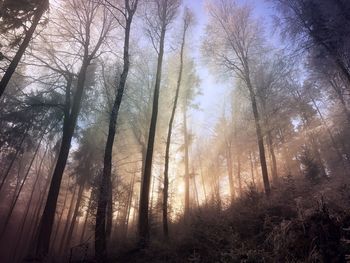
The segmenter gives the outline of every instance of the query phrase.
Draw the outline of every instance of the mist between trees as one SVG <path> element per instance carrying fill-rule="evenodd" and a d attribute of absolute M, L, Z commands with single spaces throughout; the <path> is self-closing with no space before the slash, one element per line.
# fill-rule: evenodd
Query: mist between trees
<path fill-rule="evenodd" d="M 0 262 L 345 262 L 350 256 L 349 172 L 350 168 L 350 4 L 347 0 L 270 0 L 262 2 L 226 0 L 190 1 L 170 0 L 0 0 Z M 224 97 L 218 91 L 212 96 L 215 85 L 225 87 Z M 203 106 L 209 102 L 216 106 L 214 114 Z"/>

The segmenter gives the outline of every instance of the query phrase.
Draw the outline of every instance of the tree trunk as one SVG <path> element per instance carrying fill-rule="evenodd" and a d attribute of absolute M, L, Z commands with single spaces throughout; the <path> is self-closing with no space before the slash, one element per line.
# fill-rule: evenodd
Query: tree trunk
<path fill-rule="evenodd" d="M 62 219 L 66 205 L 68 195 L 69 191 L 69 182 L 67 188 L 65 195 L 63 204 L 62 209 L 60 213 L 59 219 L 58 219 L 56 228 L 54 234 L 51 244 L 51 245 L 50 249 L 54 248 L 54 246 L 56 241 L 57 235 L 58 237 L 59 230 L 61 226 Z"/>
<path fill-rule="evenodd" d="M 259 151 L 260 161 L 264 186 L 265 193 L 269 196 L 271 190 L 270 189 L 270 184 L 268 176 L 268 172 L 267 168 L 265 152 L 263 135 L 262 134 L 260 123 L 260 116 L 259 116 L 257 104 L 255 95 L 251 84 L 249 78 L 247 78 L 247 84 L 249 91 L 252 107 L 255 123 L 256 132 L 257 136 Z"/>
<path fill-rule="evenodd" d="M 324 119 L 323 115 L 320 110 L 314 99 L 311 96 L 311 94 L 310 93 L 310 98 L 311 98 L 312 102 L 318 113 L 322 122 L 322 123 L 326 129 L 329 136 L 331 140 L 333 148 L 337 154 L 340 161 L 342 162 L 344 171 L 346 174 L 346 165 L 344 162 L 344 160 L 341 151 L 340 151 L 338 146 L 332 133 L 332 132 L 328 126 L 325 119 Z"/>
<path fill-rule="evenodd" d="M 39 23 L 41 18 L 45 11 L 47 7 L 48 3 L 47 1 L 43 0 L 42 3 L 38 4 L 38 7 L 34 15 L 33 21 L 25 36 L 23 41 L 20 46 L 16 54 L 7 69 L 0 82 L 0 100 L 10 80 L 18 65 L 28 46 Z"/>
<path fill-rule="evenodd" d="M 133 196 L 135 181 L 136 173 L 134 173 L 132 179 L 132 181 L 130 185 L 128 200 L 127 209 L 127 213 L 125 225 L 125 231 L 123 235 L 124 240 L 125 239 L 127 238 L 128 230 L 130 215 L 131 208 Z"/>
<path fill-rule="evenodd" d="M 106 216 L 106 245 L 108 244 L 111 237 L 112 232 L 113 216 L 113 201 L 112 186 L 112 182 L 110 181 L 107 190 L 108 188 L 108 195 L 107 193 L 108 198 Z"/>
<path fill-rule="evenodd" d="M 112 159 L 113 146 L 114 142 L 119 111 L 124 93 L 127 78 L 129 70 L 129 51 L 130 31 L 134 11 L 131 12 L 126 5 L 127 13 L 125 31 L 124 44 L 123 65 L 123 69 L 118 86 L 117 92 L 112 109 L 109 122 L 109 127 L 104 156 L 104 164 L 102 178 L 99 192 L 96 216 L 95 235 L 95 256 L 98 262 L 106 262 L 107 244 L 107 237 L 109 237 L 111 233 L 112 219 L 112 207 L 111 198 L 112 194 L 111 181 Z M 109 212 L 108 219 L 106 223 L 106 213 Z M 125 1 L 127 6 L 127 1 Z"/>
<path fill-rule="evenodd" d="M 91 58 L 85 57 L 82 64 L 78 78 L 76 90 L 73 100 L 72 108 L 69 114 L 67 112 L 65 115 L 63 127 L 63 133 L 61 145 L 56 165 L 54 170 L 46 203 L 41 220 L 36 250 L 36 256 L 40 259 L 46 257 L 49 251 L 50 241 L 57 203 L 61 183 L 70 149 L 72 139 L 81 105 L 85 83 L 87 69 Z"/>
<path fill-rule="evenodd" d="M 200 171 L 202 184 L 205 201 L 206 206 L 208 203 L 207 193 L 205 183 L 203 172 L 202 162 L 201 160 L 201 156 L 199 156 L 199 161 Z"/>
<path fill-rule="evenodd" d="M 267 126 L 267 130 L 268 128 L 267 135 L 267 140 L 268 148 L 270 152 L 271 160 L 271 170 L 273 181 L 276 182 L 278 178 L 277 175 L 277 163 L 274 148 L 273 144 L 273 140 L 271 132 L 268 125 Z"/>
<path fill-rule="evenodd" d="M 34 194 L 36 186 L 38 182 L 39 178 L 41 174 L 43 162 L 45 158 L 48 148 L 46 148 L 45 152 L 40 162 L 39 166 L 35 179 L 31 192 L 29 199 L 26 206 L 25 212 L 22 219 L 21 227 L 20 227 L 18 232 L 19 234 L 17 235 L 18 237 L 14 251 L 13 257 L 11 258 L 16 258 L 18 255 L 21 256 L 23 255 L 23 251 L 21 245 L 23 237 L 23 233 L 26 225 L 30 207 L 31 207 Z M 21 248 L 20 253 L 18 253 L 18 249 Z"/>
<path fill-rule="evenodd" d="M 196 177 L 194 171 L 192 171 L 193 180 L 193 184 L 195 195 L 197 208 L 200 208 L 199 199 L 198 191 L 196 181 Z"/>
<path fill-rule="evenodd" d="M 184 50 L 185 44 L 187 27 L 185 22 L 182 38 L 180 54 L 180 63 L 176 89 L 175 96 L 168 128 L 168 132 L 166 144 L 165 159 L 164 178 L 163 201 L 163 233 L 165 238 L 168 239 L 169 232 L 168 229 L 168 197 L 169 179 L 168 174 L 169 162 L 170 150 L 172 131 L 178 100 L 182 79 L 183 68 L 184 54 Z"/>
<path fill-rule="evenodd" d="M 35 253 L 35 246 L 36 248 L 35 240 L 37 240 L 40 218 L 44 204 L 44 201 L 47 194 L 49 185 L 51 180 L 51 176 L 55 161 L 54 162 L 53 160 L 51 169 L 48 172 L 48 176 L 46 180 L 45 184 L 41 190 L 41 187 L 39 183 L 39 191 L 40 191 L 38 200 L 36 208 L 34 210 L 34 215 L 30 223 L 31 228 L 28 232 L 28 239 L 29 241 L 27 245 L 24 249 L 27 255 L 26 259 L 31 260 L 33 259 L 33 253 Z"/>
<path fill-rule="evenodd" d="M 238 182 L 239 192 L 240 197 L 244 196 L 243 195 L 243 191 L 241 175 L 241 161 L 240 154 L 237 154 L 236 158 L 237 164 L 236 174 Z"/>
<path fill-rule="evenodd" d="M 233 174 L 232 157 L 231 148 L 230 150 L 230 145 L 227 145 L 226 154 L 226 159 L 228 175 L 230 191 L 231 201 L 233 201 L 235 197 L 234 185 Z"/>
<path fill-rule="evenodd" d="M 18 154 L 19 154 L 25 139 L 27 135 L 28 130 L 26 130 L 26 131 L 23 135 L 21 139 L 20 143 L 17 148 L 15 154 L 6 170 L 6 171 L 3 176 L 2 179 L 0 186 L 0 191 L 1 191 L 4 184 L 11 170 L 14 163 L 17 158 Z"/>
<path fill-rule="evenodd" d="M 70 226 L 69 227 L 69 228 L 66 241 L 64 247 L 63 251 L 67 251 L 67 248 L 69 248 L 71 244 L 73 231 L 76 224 L 76 220 L 78 215 L 84 190 L 85 186 L 85 179 L 83 179 L 83 181 L 79 187 L 77 199 L 74 210 Z"/>
<path fill-rule="evenodd" d="M 1 236 L 4 236 L 4 232 L 6 231 L 8 224 L 13 212 L 18 200 L 21 193 L 24 185 L 27 179 L 34 161 L 36 157 L 38 152 L 41 145 L 42 140 L 44 137 L 45 133 L 43 133 L 41 138 L 36 148 L 33 156 L 30 162 L 29 166 L 23 179 L 19 189 L 12 203 L 8 214 L 5 220 L 4 226 L 1 232 Z"/>
<path fill-rule="evenodd" d="M 279 135 L 281 144 L 282 142 L 283 148 L 282 146 L 283 151 L 283 155 L 285 160 L 285 165 L 288 175 L 291 175 L 292 169 L 291 171 L 291 166 L 290 162 L 292 158 L 291 158 L 288 147 L 288 146 L 284 144 L 286 144 L 283 132 L 280 128 L 279 131 Z"/>
<path fill-rule="evenodd" d="M 145 162 L 140 200 L 139 209 L 139 244 L 142 248 L 148 246 L 149 242 L 149 217 L 148 213 L 149 207 L 149 199 L 150 183 L 152 171 L 152 166 L 154 146 L 156 130 L 158 113 L 159 95 L 161 79 L 163 58 L 164 52 L 164 47 L 166 28 L 166 23 L 163 22 L 160 37 L 159 50 L 157 66 L 156 80 L 155 84 L 152 111 L 151 121 L 149 131 L 148 141 Z"/>
<path fill-rule="evenodd" d="M 87 208 L 87 209 L 84 222 L 81 235 L 80 240 L 80 244 L 83 244 L 84 242 L 85 233 L 86 229 L 87 223 L 91 209 L 92 203 L 92 196 L 90 196 L 89 201 Z"/>
<path fill-rule="evenodd" d="M 73 214 L 74 204 L 77 187 L 77 185 L 75 185 L 69 208 L 68 213 L 66 219 L 65 226 L 61 236 L 60 244 L 58 250 L 59 254 L 63 254 L 65 252 L 64 247 L 66 239 L 68 228 L 70 224 L 72 215 Z"/>
<path fill-rule="evenodd" d="M 251 152 L 249 152 L 250 168 L 251 176 L 253 185 L 256 186 L 255 181 L 254 168 L 253 157 Z"/>
<path fill-rule="evenodd" d="M 186 105 L 184 105 L 183 114 L 183 127 L 184 143 L 184 147 L 185 155 L 184 153 L 185 173 L 184 179 L 185 183 L 185 200 L 184 216 L 185 222 L 187 222 L 188 223 L 190 211 L 190 191 L 189 193 L 190 188 L 190 184 L 189 165 L 189 155 L 188 144 L 187 121 L 187 114 Z"/>

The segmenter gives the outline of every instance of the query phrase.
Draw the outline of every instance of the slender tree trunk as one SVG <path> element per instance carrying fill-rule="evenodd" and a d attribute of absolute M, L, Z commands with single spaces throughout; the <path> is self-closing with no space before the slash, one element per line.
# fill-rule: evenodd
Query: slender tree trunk
<path fill-rule="evenodd" d="M 137 233 L 137 220 L 138 212 L 136 208 L 137 207 L 139 207 L 139 200 L 138 195 L 135 199 L 134 208 L 133 212 L 132 225 L 135 229 Z"/>
<path fill-rule="evenodd" d="M 45 11 L 47 7 L 48 3 L 46 0 L 43 0 L 38 6 L 37 10 L 35 12 L 34 16 L 33 21 L 25 36 L 23 41 L 20 46 L 15 56 L 8 67 L 0 82 L 0 98 L 1 98 L 10 80 L 18 65 L 28 46 L 39 23 L 41 18 Z"/>
<path fill-rule="evenodd" d="M 84 222 L 81 235 L 80 240 L 80 244 L 83 244 L 84 243 L 84 239 L 86 230 L 87 223 L 91 209 L 92 204 L 92 200 L 93 200 L 91 196 L 90 195 L 89 202 L 87 208 L 87 209 Z"/>
<path fill-rule="evenodd" d="M 233 201 L 235 197 L 234 185 L 233 174 L 232 157 L 231 148 L 230 150 L 230 145 L 227 145 L 226 154 L 226 159 L 228 175 L 230 191 L 231 201 Z"/>
<path fill-rule="evenodd" d="M 0 192 L 2 189 L 3 185 L 4 185 L 7 178 L 19 153 L 22 148 L 22 146 L 27 135 L 27 130 L 23 135 L 17 149 L 16 150 L 14 157 L 12 158 L 10 163 L 5 172 L 0 185 Z"/>
<path fill-rule="evenodd" d="M 59 248 L 58 250 L 59 254 L 62 254 L 66 252 L 64 249 L 65 249 L 66 235 L 67 237 L 68 230 L 71 220 L 72 215 L 73 213 L 75 197 L 76 195 L 77 185 L 75 185 L 69 208 L 68 213 L 66 219 L 65 226 L 63 231 L 61 237 Z"/>
<path fill-rule="evenodd" d="M 150 122 L 148 141 L 146 155 L 145 160 L 145 164 L 143 176 L 141 193 L 139 205 L 139 237 L 140 241 L 139 244 L 142 248 L 148 246 L 149 242 L 149 196 L 153 157 L 155 137 L 156 131 L 158 112 L 159 96 L 161 80 L 164 49 L 165 36 L 166 32 L 166 24 L 163 20 L 160 36 L 159 50 L 157 66 L 156 80 L 155 84 L 153 102 L 152 109 L 151 124 Z M 166 10 L 163 11 L 166 13 Z"/>
<path fill-rule="evenodd" d="M 251 152 L 249 152 L 250 168 L 250 169 L 252 180 L 253 185 L 256 186 L 255 181 L 254 168 L 253 157 Z"/>
<path fill-rule="evenodd" d="M 168 127 L 168 132 L 166 144 L 165 159 L 164 178 L 163 201 L 163 234 L 167 240 L 169 235 L 168 224 L 168 197 L 169 179 L 168 175 L 169 163 L 170 149 L 172 132 L 173 124 L 175 116 L 178 100 L 182 79 L 183 67 L 184 55 L 184 51 L 186 38 L 186 34 L 188 26 L 185 21 L 184 28 L 182 38 L 180 54 L 180 63 L 176 89 L 171 115 Z"/>
<path fill-rule="evenodd" d="M 200 208 L 199 199 L 198 191 L 196 181 L 195 177 L 196 178 L 194 171 L 192 171 L 193 180 L 193 184 L 195 195 L 197 208 Z"/>
<path fill-rule="evenodd" d="M 22 219 L 21 227 L 20 227 L 18 232 L 19 234 L 17 235 L 18 237 L 17 243 L 14 250 L 13 258 L 16 258 L 20 253 L 20 257 L 21 256 L 23 255 L 22 251 L 19 253 L 18 254 L 18 249 L 21 248 L 22 248 L 21 245 L 23 237 L 23 233 L 27 222 L 27 218 L 29 213 L 30 206 L 32 205 L 32 202 L 37 183 L 41 174 L 43 162 L 45 158 L 48 149 L 47 147 L 42 158 L 40 161 L 39 167 L 36 175 L 35 179 L 30 196 L 26 206 L 25 212 Z"/>
<path fill-rule="evenodd" d="M 316 137 L 311 128 L 310 127 L 310 121 L 309 119 L 303 111 L 301 111 L 302 119 L 304 124 L 308 129 L 305 133 L 307 137 L 310 142 L 314 157 L 315 157 L 320 167 L 322 176 L 324 177 L 326 176 L 326 172 L 319 149 L 317 143 L 315 139 Z M 302 97 L 299 91 L 297 90 L 296 92 L 297 96 L 297 100 L 302 101 L 303 101 Z M 302 172 L 300 167 L 299 167 L 301 175 L 302 175 Z"/>
<path fill-rule="evenodd" d="M 108 189 L 107 197 L 108 197 L 107 207 L 106 216 L 106 245 L 108 244 L 111 237 L 112 232 L 113 216 L 113 201 L 112 186 L 112 182 L 110 181 L 107 189 Z"/>
<path fill-rule="evenodd" d="M 268 176 L 268 172 L 267 168 L 265 152 L 263 135 L 262 134 L 260 122 L 260 118 L 257 105 L 256 99 L 249 77 L 247 79 L 247 84 L 249 91 L 252 107 L 255 123 L 256 132 L 257 136 L 259 152 L 262 175 L 263 178 L 264 188 L 266 195 L 269 195 L 271 190 L 270 189 L 270 184 Z"/>
<path fill-rule="evenodd" d="M 243 191 L 241 175 L 241 161 L 240 154 L 237 154 L 236 159 L 237 165 L 236 174 L 238 182 L 239 192 L 240 197 L 244 196 L 243 195 Z"/>
<path fill-rule="evenodd" d="M 332 133 L 332 132 L 328 126 L 325 119 L 324 119 L 323 115 L 320 110 L 314 99 L 311 96 L 311 94 L 310 93 L 310 98 L 311 98 L 312 102 L 318 113 L 322 122 L 322 123 L 326 129 L 329 136 L 331 140 L 333 148 L 337 154 L 340 161 L 342 162 L 345 173 L 346 171 L 346 165 L 345 165 L 343 157 L 341 151 L 340 151 L 338 146 Z"/>
<path fill-rule="evenodd" d="M 125 225 L 122 236 L 122 237 L 124 241 L 127 237 L 130 216 L 130 212 L 132 203 L 135 180 L 136 174 L 135 172 L 133 175 L 130 183 L 128 196 L 127 203 L 126 211 L 125 222 L 124 226 Z"/>
<path fill-rule="evenodd" d="M 255 151 L 252 152 L 254 167 L 254 169 L 256 177 L 256 182 L 258 186 L 259 184 L 259 187 L 263 188 L 262 177 L 259 176 L 258 163 L 257 157 L 256 156 Z"/>
<path fill-rule="evenodd" d="M 129 1 L 125 1 L 127 11 L 124 41 L 123 69 L 118 86 L 117 92 L 112 109 L 109 122 L 109 129 L 105 148 L 103 173 L 98 197 L 98 202 L 96 215 L 95 238 L 95 256 L 98 262 L 106 262 L 107 246 L 107 238 L 110 237 L 112 226 L 112 205 L 111 201 L 112 194 L 111 181 L 112 157 L 113 147 L 119 111 L 123 96 L 130 65 L 129 58 L 129 46 L 131 26 L 133 15 L 136 9 L 131 11 L 128 5 Z M 109 212 L 108 219 L 106 223 L 106 213 Z"/>
<path fill-rule="evenodd" d="M 63 204 L 58 221 L 57 220 L 57 225 L 55 230 L 51 244 L 51 249 L 53 249 L 55 245 L 57 236 L 58 236 L 59 230 L 61 226 L 62 219 L 66 205 L 68 195 L 69 191 L 69 186 L 70 188 L 69 182 L 67 188 L 65 195 Z"/>
<path fill-rule="evenodd" d="M 40 184 L 39 185 L 40 192 L 38 200 L 37 205 L 34 211 L 34 216 L 31 221 L 30 225 L 31 227 L 28 234 L 29 238 L 28 239 L 29 241 L 27 247 L 23 250 L 28 254 L 27 258 L 28 260 L 32 260 L 32 254 L 34 250 L 35 252 L 35 240 L 37 240 L 38 233 L 39 227 L 40 217 L 43 209 L 45 197 L 46 197 L 51 179 L 51 176 L 54 165 L 54 161 L 52 166 L 48 173 L 48 177 L 42 190 Z"/>
<path fill-rule="evenodd" d="M 268 148 L 270 152 L 271 160 L 271 170 L 273 181 L 275 181 L 276 182 L 278 178 L 277 171 L 277 164 L 276 157 L 273 144 L 273 140 L 271 132 L 268 125 L 267 126 L 268 129 L 267 134 L 267 140 Z"/>
<path fill-rule="evenodd" d="M 291 175 L 291 167 L 290 162 L 291 158 L 289 150 L 287 145 L 286 144 L 283 132 L 280 128 L 279 130 L 279 134 L 280 140 L 283 146 L 282 149 L 283 149 L 283 153 L 285 161 L 285 163 L 288 175 Z"/>
<path fill-rule="evenodd" d="M 151 178 L 152 182 L 151 195 L 150 205 L 150 209 L 149 214 L 152 219 L 153 217 L 153 210 L 154 196 L 155 182 L 155 178 Z"/>
<path fill-rule="evenodd" d="M 44 258 L 48 255 L 52 230 L 60 187 L 70 149 L 71 143 L 77 120 L 80 110 L 85 84 L 87 68 L 90 63 L 91 56 L 85 55 L 78 77 L 76 91 L 74 96 L 71 110 L 66 111 L 63 127 L 63 135 L 60 150 L 52 178 L 45 207 L 40 223 L 36 251 L 36 257 L 40 259 Z"/>
<path fill-rule="evenodd" d="M 19 189 L 11 206 L 8 214 L 5 221 L 4 226 L 1 232 L 1 236 L 4 236 L 4 232 L 6 231 L 8 224 L 13 212 L 18 200 L 29 174 L 32 167 L 32 165 L 36 157 L 38 152 L 41 145 L 42 140 L 44 137 L 45 133 L 43 133 L 41 138 L 36 149 L 35 150 L 34 154 L 30 162 L 29 166 L 23 179 Z"/>
<path fill-rule="evenodd" d="M 201 160 L 201 156 L 199 156 L 199 161 L 200 171 L 202 184 L 205 201 L 206 206 L 208 204 L 207 193 L 205 183 L 203 172 L 202 162 Z"/>
<path fill-rule="evenodd" d="M 183 127 L 184 145 L 184 149 L 185 155 L 184 153 L 185 173 L 184 179 L 185 183 L 185 205 L 184 214 L 185 222 L 188 222 L 189 218 L 190 210 L 190 185 L 189 164 L 189 151 L 188 147 L 189 143 L 188 141 L 187 122 L 187 112 L 186 105 L 184 105 L 183 114 Z"/>
<path fill-rule="evenodd" d="M 67 238 L 64 247 L 63 251 L 67 251 L 67 247 L 68 248 L 71 246 L 72 242 L 72 235 L 76 224 L 77 218 L 79 211 L 83 194 L 85 186 L 85 179 L 82 180 L 84 180 L 79 187 L 78 194 L 74 210 L 70 226 L 67 234 Z"/>

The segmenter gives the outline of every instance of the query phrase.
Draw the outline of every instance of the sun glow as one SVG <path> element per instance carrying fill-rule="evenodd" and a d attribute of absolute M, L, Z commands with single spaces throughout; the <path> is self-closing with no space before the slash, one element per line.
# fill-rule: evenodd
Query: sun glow
<path fill-rule="evenodd" d="M 177 187 L 177 193 L 179 194 L 183 194 L 185 192 L 185 188 L 184 183 L 179 183 Z"/>

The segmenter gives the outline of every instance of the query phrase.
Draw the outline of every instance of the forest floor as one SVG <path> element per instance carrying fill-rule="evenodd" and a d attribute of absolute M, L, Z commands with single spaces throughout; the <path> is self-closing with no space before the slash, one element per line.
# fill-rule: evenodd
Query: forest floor
<path fill-rule="evenodd" d="M 350 262 L 350 245 L 350 178 L 342 176 L 320 180 L 320 182 L 309 182 L 302 178 L 285 178 L 275 185 L 269 198 L 252 187 L 245 193 L 244 197 L 237 200 L 227 209 L 223 210 L 216 205 L 201 208 L 194 212 L 190 223 L 186 228 L 182 222 L 172 226 L 170 241 L 166 242 L 160 238 L 154 238 L 148 249 L 138 250 L 127 247 L 111 258 L 110 262 L 134 263 L 183 262 L 199 262 L 203 263 L 226 262 Z"/>

